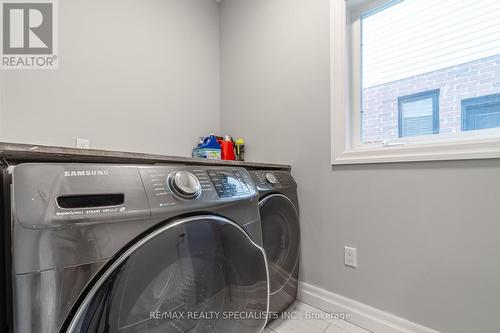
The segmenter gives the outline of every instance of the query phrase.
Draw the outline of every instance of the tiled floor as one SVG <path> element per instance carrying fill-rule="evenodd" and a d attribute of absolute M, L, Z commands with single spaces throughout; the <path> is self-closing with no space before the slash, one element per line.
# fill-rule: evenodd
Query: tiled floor
<path fill-rule="evenodd" d="M 343 320 L 336 319 L 324 312 L 308 305 L 297 301 L 288 310 L 289 313 L 293 313 L 292 318 L 274 320 L 266 329 L 263 333 L 370 333 L 370 332 Z"/>

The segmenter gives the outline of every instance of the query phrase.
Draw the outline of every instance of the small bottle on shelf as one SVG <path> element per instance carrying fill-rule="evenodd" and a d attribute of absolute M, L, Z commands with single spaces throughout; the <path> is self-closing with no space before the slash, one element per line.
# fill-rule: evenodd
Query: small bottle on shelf
<path fill-rule="evenodd" d="M 244 161 L 245 159 L 245 143 L 244 139 L 240 138 L 235 141 L 235 155 L 237 161 Z"/>

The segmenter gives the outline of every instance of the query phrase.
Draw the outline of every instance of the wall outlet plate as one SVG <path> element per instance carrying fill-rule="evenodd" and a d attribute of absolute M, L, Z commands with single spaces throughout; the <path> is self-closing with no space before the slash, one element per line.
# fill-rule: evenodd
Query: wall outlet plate
<path fill-rule="evenodd" d="M 357 249 L 352 247 L 347 247 L 346 245 L 345 250 L 345 265 L 349 267 L 356 268 L 357 268 Z"/>
<path fill-rule="evenodd" d="M 78 138 L 76 140 L 76 148 L 81 149 L 89 149 L 90 147 L 90 140 L 86 139 Z"/>

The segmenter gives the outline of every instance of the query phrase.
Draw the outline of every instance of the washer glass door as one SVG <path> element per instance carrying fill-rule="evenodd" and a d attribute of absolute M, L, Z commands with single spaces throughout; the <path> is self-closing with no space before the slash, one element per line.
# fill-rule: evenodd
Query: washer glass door
<path fill-rule="evenodd" d="M 231 221 L 215 216 L 200 216 L 183 219 L 166 225 L 154 231 L 133 245 L 112 263 L 108 267 L 81 301 L 73 316 L 67 320 L 68 332 L 108 333 L 157 332 L 260 332 L 265 325 L 268 300 L 267 264 L 263 249 L 256 245 L 240 227 Z"/>
<path fill-rule="evenodd" d="M 273 194 L 263 199 L 260 203 L 260 210 L 263 238 L 263 245 L 266 252 L 269 268 L 270 291 L 271 295 L 279 292 L 289 283 L 297 283 L 289 280 L 293 278 L 293 273 L 298 267 L 300 247 L 300 236 L 299 215 L 294 205 L 286 196 L 279 194 Z"/>

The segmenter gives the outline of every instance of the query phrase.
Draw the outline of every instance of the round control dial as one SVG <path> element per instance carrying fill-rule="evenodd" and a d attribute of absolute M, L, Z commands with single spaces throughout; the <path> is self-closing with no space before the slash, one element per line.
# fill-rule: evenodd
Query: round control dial
<path fill-rule="evenodd" d="M 180 196 L 188 198 L 192 198 L 196 197 L 200 194 L 201 190 L 201 186 L 199 181 L 196 176 L 189 172 L 185 171 L 180 171 L 174 173 L 169 176 L 169 183 L 173 191 Z"/>
<path fill-rule="evenodd" d="M 270 173 L 266 173 L 265 176 L 266 180 L 271 184 L 273 184 L 273 185 L 278 183 L 278 180 L 274 174 Z"/>

